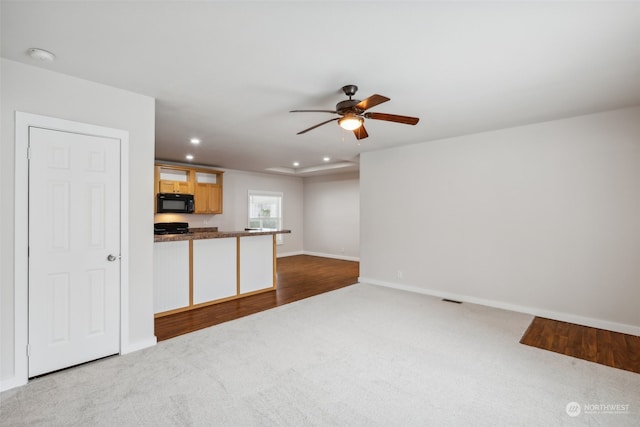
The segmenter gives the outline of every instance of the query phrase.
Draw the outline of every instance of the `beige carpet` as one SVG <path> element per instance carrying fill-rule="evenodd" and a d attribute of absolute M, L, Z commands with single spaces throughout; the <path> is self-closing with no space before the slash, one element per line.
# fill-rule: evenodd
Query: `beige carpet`
<path fill-rule="evenodd" d="M 142 425 L 253 426 L 426 426 L 438 425 L 485 426 L 573 426 L 577 425 L 640 426 L 640 375 L 595 364 L 522 345 L 517 342 L 532 320 L 531 316 L 469 304 L 451 304 L 427 296 L 363 284 L 359 284 L 162 342 L 153 348 L 88 364 L 31 381 L 27 386 L 0 394 L 0 424 L 4 426 L 23 425 L 86 426 Z"/>

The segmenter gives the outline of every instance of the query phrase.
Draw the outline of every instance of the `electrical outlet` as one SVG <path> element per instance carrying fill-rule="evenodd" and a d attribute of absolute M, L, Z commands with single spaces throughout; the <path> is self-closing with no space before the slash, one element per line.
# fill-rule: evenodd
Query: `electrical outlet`
<path fill-rule="evenodd" d="M 397 278 L 403 278 L 403 271 L 401 270 L 397 270 Z"/>

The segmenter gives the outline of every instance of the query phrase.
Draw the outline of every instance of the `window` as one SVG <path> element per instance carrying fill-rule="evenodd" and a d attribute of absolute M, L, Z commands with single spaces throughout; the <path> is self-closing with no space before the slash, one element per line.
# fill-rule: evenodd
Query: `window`
<path fill-rule="evenodd" d="M 248 227 L 251 228 L 273 230 L 278 230 L 283 228 L 282 206 L 283 197 L 283 193 L 279 192 L 273 192 L 249 190 L 249 195 L 248 204 L 249 208 L 248 219 Z M 283 244 L 283 234 L 276 234 L 276 244 Z"/>

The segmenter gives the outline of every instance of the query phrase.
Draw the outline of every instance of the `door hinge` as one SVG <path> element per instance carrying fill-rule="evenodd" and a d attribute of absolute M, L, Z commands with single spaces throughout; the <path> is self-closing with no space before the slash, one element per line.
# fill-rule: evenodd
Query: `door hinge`
<path fill-rule="evenodd" d="M 31 147 L 28 147 L 27 150 L 27 159 L 29 159 L 30 161 L 31 157 Z"/>
<path fill-rule="evenodd" d="M 27 357 L 30 357 L 31 355 L 31 348 L 30 344 L 27 344 Z"/>

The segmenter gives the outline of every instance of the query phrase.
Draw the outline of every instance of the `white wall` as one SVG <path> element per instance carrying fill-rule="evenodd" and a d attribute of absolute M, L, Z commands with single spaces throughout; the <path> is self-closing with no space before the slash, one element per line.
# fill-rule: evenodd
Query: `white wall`
<path fill-rule="evenodd" d="M 359 214 L 360 200 L 359 177 L 358 172 L 325 176 L 310 177 L 304 178 L 304 250 L 306 254 L 351 260 L 359 260 L 360 237 Z"/>
<path fill-rule="evenodd" d="M 277 245 L 277 256 L 283 256 L 301 254 L 303 249 L 303 181 L 301 177 L 282 176 L 216 168 L 225 172 L 223 176 L 223 213 L 216 215 L 204 215 L 156 214 L 154 222 L 160 222 L 181 221 L 188 222 L 191 228 L 204 227 L 217 227 L 221 231 L 233 231 L 242 230 L 247 227 L 248 203 L 248 190 L 255 190 L 279 192 L 283 192 L 283 228 L 291 230 L 291 234 L 283 234 L 283 245 Z"/>
<path fill-rule="evenodd" d="M 508 308 L 567 321 L 640 335 L 640 120 L 640 107 L 636 107 L 381 151 L 364 153 L 361 158 L 361 280 L 446 297 Z"/>
<path fill-rule="evenodd" d="M 0 267 L 0 304 L 2 325 L 0 331 L 0 381 L 8 384 L 14 377 L 14 285 L 14 208 L 10 201 L 14 199 L 14 146 L 15 110 L 125 130 L 129 133 L 129 167 L 130 183 L 129 192 L 130 260 L 129 331 L 129 348 L 140 348 L 155 343 L 152 300 L 153 234 L 152 227 L 155 102 L 152 98 L 14 62 L 2 59 L 0 73 L 1 99 L 0 192 L 0 200 L 5 201 L 0 208 Z"/>

